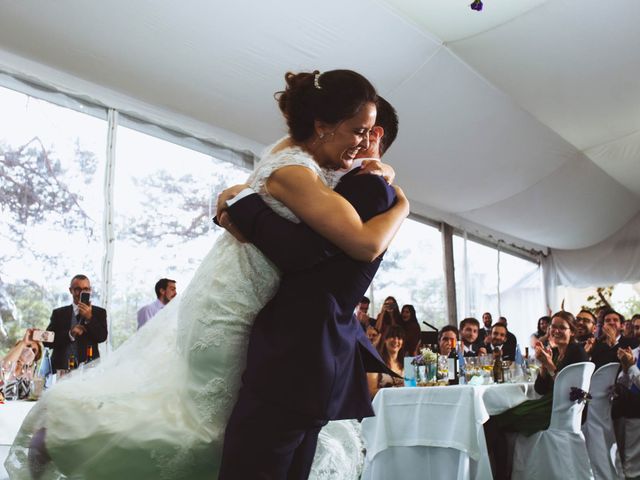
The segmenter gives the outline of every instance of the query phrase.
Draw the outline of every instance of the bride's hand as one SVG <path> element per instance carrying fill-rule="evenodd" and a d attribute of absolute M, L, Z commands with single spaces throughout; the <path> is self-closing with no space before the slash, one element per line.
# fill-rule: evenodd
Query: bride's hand
<path fill-rule="evenodd" d="M 224 190 L 219 194 L 217 201 L 217 206 L 216 212 L 218 217 L 226 210 L 227 206 L 227 201 L 233 198 L 243 190 L 246 188 L 250 188 L 248 184 L 238 184 L 240 185 L 235 185 Z"/>
<path fill-rule="evenodd" d="M 361 171 L 356 174 L 373 174 L 381 176 L 390 184 L 392 183 L 395 177 L 395 171 L 390 165 L 383 163 L 379 160 L 375 159 L 366 159 L 362 160 L 361 167 Z"/>

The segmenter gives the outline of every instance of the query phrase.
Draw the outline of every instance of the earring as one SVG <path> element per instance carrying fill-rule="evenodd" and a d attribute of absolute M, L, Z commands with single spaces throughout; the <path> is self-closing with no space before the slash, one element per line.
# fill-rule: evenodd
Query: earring
<path fill-rule="evenodd" d="M 323 139 L 324 137 L 324 133 L 320 133 L 319 135 L 319 139 Z"/>

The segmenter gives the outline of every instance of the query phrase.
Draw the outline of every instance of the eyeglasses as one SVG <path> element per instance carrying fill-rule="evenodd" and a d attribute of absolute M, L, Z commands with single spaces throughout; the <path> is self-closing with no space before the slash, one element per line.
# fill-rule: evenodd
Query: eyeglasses
<path fill-rule="evenodd" d="M 89 288 L 73 287 L 75 288 L 71 288 L 71 291 L 75 293 L 80 293 L 84 291 L 89 292 L 93 291 L 91 290 L 93 289 Z"/>
<path fill-rule="evenodd" d="M 576 322 L 589 322 L 593 323 L 593 320 L 589 317 L 576 317 Z"/>

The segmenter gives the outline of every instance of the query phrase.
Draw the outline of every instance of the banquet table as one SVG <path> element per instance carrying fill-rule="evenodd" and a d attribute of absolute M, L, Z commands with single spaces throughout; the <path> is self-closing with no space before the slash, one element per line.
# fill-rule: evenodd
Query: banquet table
<path fill-rule="evenodd" d="M 7 472 L 4 467 L 4 463 L 10 448 L 21 425 L 23 420 L 36 403 L 27 401 L 8 401 L 0 405 L 0 480 L 8 478 Z"/>
<path fill-rule="evenodd" d="M 374 399 L 373 405 L 376 416 L 364 419 L 362 423 L 362 432 L 367 452 L 362 480 L 439 478 L 484 480 L 492 478 L 483 426 L 490 416 L 504 411 L 529 399 L 538 397 L 531 383 L 515 383 L 491 385 L 465 385 L 434 387 L 389 388 L 380 390 Z"/>

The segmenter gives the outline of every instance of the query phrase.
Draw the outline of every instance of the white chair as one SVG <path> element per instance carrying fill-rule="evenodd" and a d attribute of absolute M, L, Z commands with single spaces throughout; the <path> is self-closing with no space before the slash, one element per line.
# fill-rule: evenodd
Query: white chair
<path fill-rule="evenodd" d="M 528 436 L 518 435 L 516 439 L 513 463 L 512 480 L 582 480 L 593 479 L 593 476 L 583 435 L 581 431 L 581 416 L 584 406 L 584 402 L 578 403 L 570 399 L 571 388 L 576 387 L 585 391 L 589 390 L 591 376 L 595 368 L 594 364 L 589 361 L 566 366 L 556 377 L 554 387 L 552 412 L 549 429 Z"/>
<path fill-rule="evenodd" d="M 587 420 L 582 429 L 585 439 L 592 470 L 596 480 L 611 480 L 623 477 L 619 468 L 621 464 L 618 455 L 618 450 L 613 427 L 613 421 L 611 417 L 611 411 L 610 390 L 615 382 L 620 363 L 610 363 L 599 368 L 592 377 L 590 392 L 592 399 L 589 404 L 587 415 Z"/>

